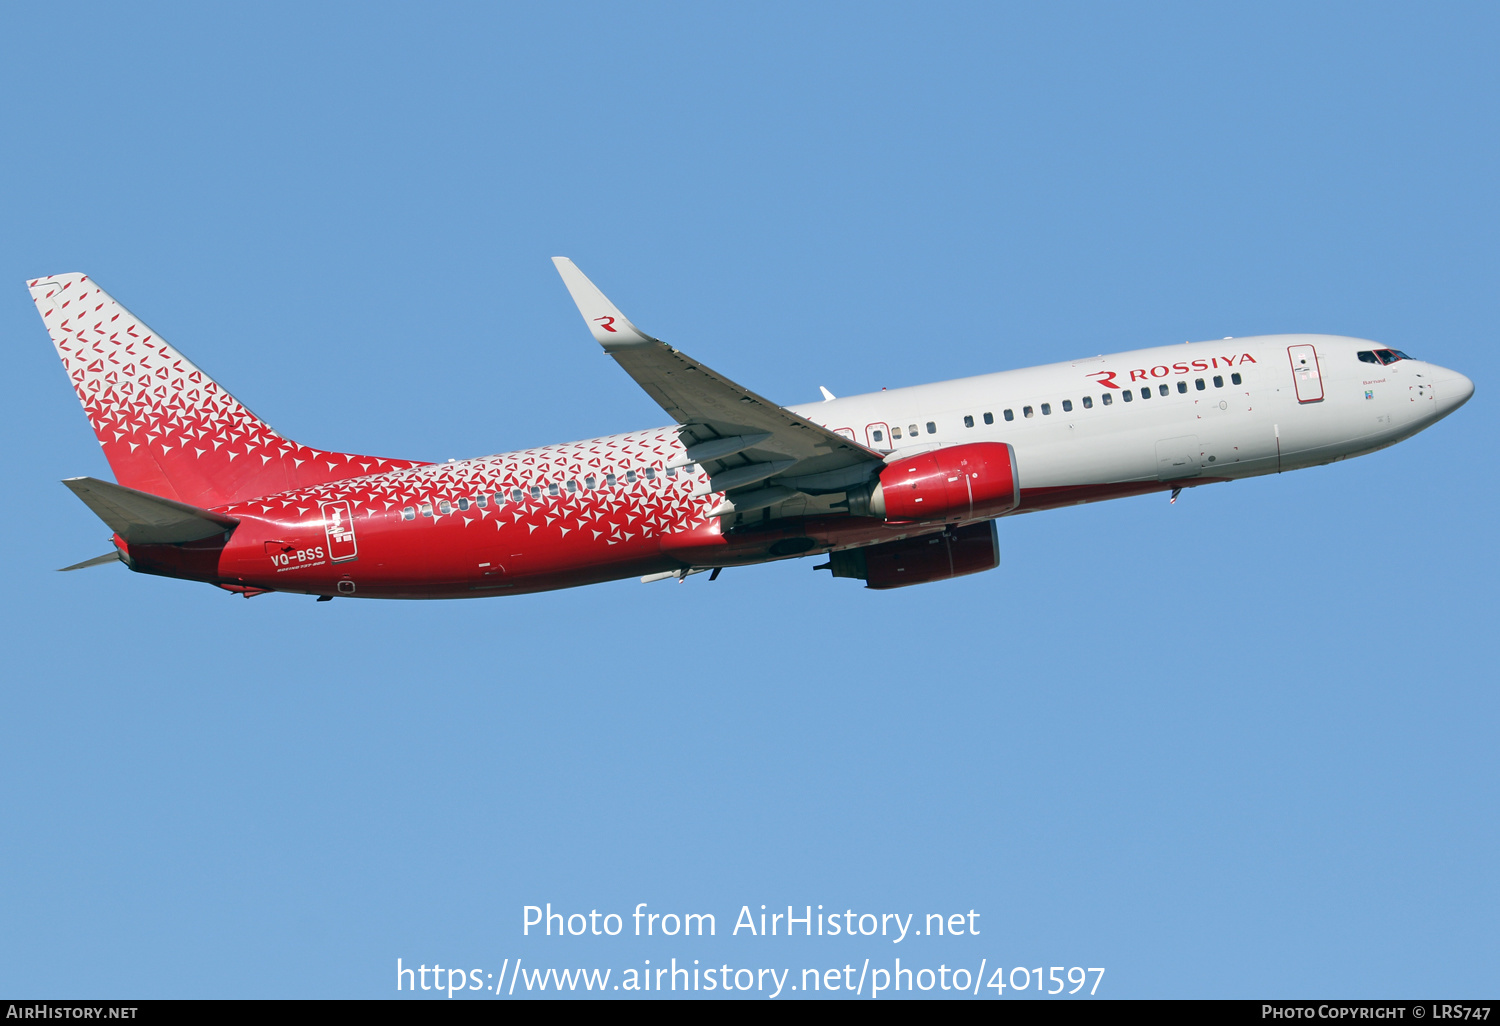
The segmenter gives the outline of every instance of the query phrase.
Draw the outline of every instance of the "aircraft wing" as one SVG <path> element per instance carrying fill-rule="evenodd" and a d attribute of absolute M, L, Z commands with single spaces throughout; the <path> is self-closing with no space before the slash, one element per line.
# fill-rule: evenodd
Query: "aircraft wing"
<path fill-rule="evenodd" d="M 714 490 L 729 493 L 715 514 L 766 509 L 799 494 L 824 495 L 859 486 L 880 470 L 883 456 L 780 406 L 721 375 L 669 345 L 644 333 L 625 317 L 567 257 L 553 257 L 554 264 L 594 336 L 604 349 L 680 425 L 679 434 L 688 452 L 675 465 L 702 464 Z"/>

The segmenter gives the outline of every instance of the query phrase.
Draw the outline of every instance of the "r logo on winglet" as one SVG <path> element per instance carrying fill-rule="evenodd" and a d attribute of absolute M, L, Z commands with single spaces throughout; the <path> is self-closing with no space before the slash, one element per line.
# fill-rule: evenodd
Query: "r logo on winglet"
<path fill-rule="evenodd" d="M 613 326 L 615 319 L 612 315 L 593 319 L 602 323 L 603 329 L 610 332 L 618 332 Z"/>

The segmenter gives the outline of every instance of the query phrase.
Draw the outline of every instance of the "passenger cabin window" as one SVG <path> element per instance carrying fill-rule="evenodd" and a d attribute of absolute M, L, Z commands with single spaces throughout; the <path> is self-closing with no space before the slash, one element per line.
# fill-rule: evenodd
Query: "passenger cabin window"
<path fill-rule="evenodd" d="M 416 515 L 414 507 L 404 507 L 401 514 L 403 520 L 408 521 L 414 520 Z"/>
<path fill-rule="evenodd" d="M 1064 412 L 1071 412 L 1073 408 L 1072 400 L 1064 400 L 1062 403 L 1062 407 Z"/>
<path fill-rule="evenodd" d="M 570 494 L 576 493 L 578 490 L 578 484 L 576 479 L 569 479 L 567 482 L 567 489 Z"/>
<path fill-rule="evenodd" d="M 1041 411 L 1044 416 L 1051 415 L 1051 406 L 1048 402 L 1041 404 Z"/>
<path fill-rule="evenodd" d="M 423 502 L 419 508 L 423 517 L 430 517 L 433 515 L 432 508 L 432 504 L 429 502 Z"/>
<path fill-rule="evenodd" d="M 550 482 L 548 485 L 548 493 L 549 497 L 556 497 L 559 493 L 559 487 L 557 482 Z"/>
<path fill-rule="evenodd" d="M 1163 383 L 1158 386 L 1159 394 L 1164 397 L 1169 395 L 1170 389 L 1167 384 Z"/>
<path fill-rule="evenodd" d="M 1093 401 L 1091 396 L 1084 396 L 1081 401 L 1084 408 L 1087 409 L 1092 408 Z"/>
<path fill-rule="evenodd" d="M 676 468 L 668 467 L 665 472 L 667 478 L 671 479 L 675 479 L 677 475 L 677 471 Z"/>
<path fill-rule="evenodd" d="M 488 502 L 488 498 L 486 493 L 480 492 L 476 497 L 476 503 L 477 507 L 482 509 L 487 507 Z"/>
<path fill-rule="evenodd" d="M 926 430 L 928 434 L 935 434 L 937 429 L 935 423 L 935 422 L 930 421 L 926 423 Z"/>
<path fill-rule="evenodd" d="M 513 501 L 520 502 L 523 498 L 523 491 L 519 488 L 514 488 L 512 491 L 512 497 Z"/>
<path fill-rule="evenodd" d="M 975 423 L 972 415 L 965 415 L 963 419 L 964 425 L 967 428 L 973 428 Z"/>
<path fill-rule="evenodd" d="M 584 482 L 584 486 L 586 490 L 593 490 L 596 486 L 596 477 L 593 475 L 586 475 Z"/>
<path fill-rule="evenodd" d="M 540 498 L 541 492 L 540 486 L 534 485 L 530 487 L 530 495 L 534 500 Z"/>
<path fill-rule="evenodd" d="M 632 469 L 627 471 L 625 477 L 627 483 L 635 483 L 637 479 L 635 471 Z"/>
<path fill-rule="evenodd" d="M 452 514 L 453 508 L 450 502 L 446 500 L 441 500 L 438 505 L 439 513 L 443 515 Z"/>
<path fill-rule="evenodd" d="M 1197 390 L 1205 390 L 1206 386 L 1204 379 L 1200 378 L 1195 380 L 1195 386 Z"/>
<path fill-rule="evenodd" d="M 917 437 L 919 433 L 917 424 L 913 424 L 909 426 L 908 433 L 909 437 Z"/>
<path fill-rule="evenodd" d="M 900 440 L 903 436 L 901 427 L 898 426 L 892 429 L 892 436 L 893 440 Z"/>
<path fill-rule="evenodd" d="M 1106 392 L 1101 397 L 1102 405 L 1107 406 L 1112 404 L 1112 395 Z"/>
<path fill-rule="evenodd" d="M 617 476 L 613 473 L 606 473 L 606 485 L 609 487 L 614 487 L 617 483 Z"/>
<path fill-rule="evenodd" d="M 1013 411 L 1010 409 L 1005 409 L 1004 412 L 1004 419 L 1008 422 L 1013 421 L 1014 417 Z"/>
<path fill-rule="evenodd" d="M 1231 375 L 1231 380 L 1233 384 L 1238 385 L 1242 384 L 1243 381 L 1242 376 L 1239 372 L 1236 372 Z"/>
<path fill-rule="evenodd" d="M 993 415 L 990 411 L 983 414 L 983 422 L 987 425 L 992 425 L 994 421 Z"/>
<path fill-rule="evenodd" d="M 1222 388 L 1224 384 L 1223 377 L 1217 375 L 1212 378 L 1214 387 L 1218 388 Z"/>
<path fill-rule="evenodd" d="M 1123 390 L 1122 397 L 1123 401 L 1128 403 L 1133 401 L 1134 397 L 1133 390 L 1127 389 Z"/>
<path fill-rule="evenodd" d="M 466 497 L 460 497 L 457 501 L 457 506 L 460 511 L 467 511 L 471 505 L 470 500 Z"/>
<path fill-rule="evenodd" d="M 1141 399 L 1149 399 L 1151 396 L 1151 391 L 1148 385 L 1140 390 Z"/>
<path fill-rule="evenodd" d="M 1188 390 L 1188 383 L 1184 380 L 1177 381 L 1177 389 L 1179 393 L 1186 393 Z"/>
<path fill-rule="evenodd" d="M 1034 416 L 1033 408 L 1029 405 L 1023 407 L 1023 416 L 1028 419 Z"/>
<path fill-rule="evenodd" d="M 650 481 L 655 480 L 656 472 L 654 467 L 647 467 L 644 472 L 646 480 Z"/>
<path fill-rule="evenodd" d="M 876 442 L 880 442 L 884 440 L 883 432 L 879 430 L 874 430 L 872 433 L 872 439 Z"/>

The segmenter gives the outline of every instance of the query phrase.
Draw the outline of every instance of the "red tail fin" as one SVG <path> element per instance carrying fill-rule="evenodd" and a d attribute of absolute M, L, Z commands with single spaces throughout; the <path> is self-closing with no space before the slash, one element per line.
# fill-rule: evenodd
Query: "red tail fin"
<path fill-rule="evenodd" d="M 84 275 L 68 274 L 30 281 L 30 291 L 119 484 L 205 508 L 291 489 L 419 465 L 417 461 L 396 460 L 314 450 L 282 437 Z"/>

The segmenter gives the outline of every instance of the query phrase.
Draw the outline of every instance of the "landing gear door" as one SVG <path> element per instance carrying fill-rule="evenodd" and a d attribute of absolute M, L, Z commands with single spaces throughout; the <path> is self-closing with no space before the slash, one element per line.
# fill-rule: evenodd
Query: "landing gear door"
<path fill-rule="evenodd" d="M 1314 345 L 1293 345 L 1288 350 L 1298 400 L 1299 404 L 1321 401 L 1325 396 L 1316 352 Z"/>

